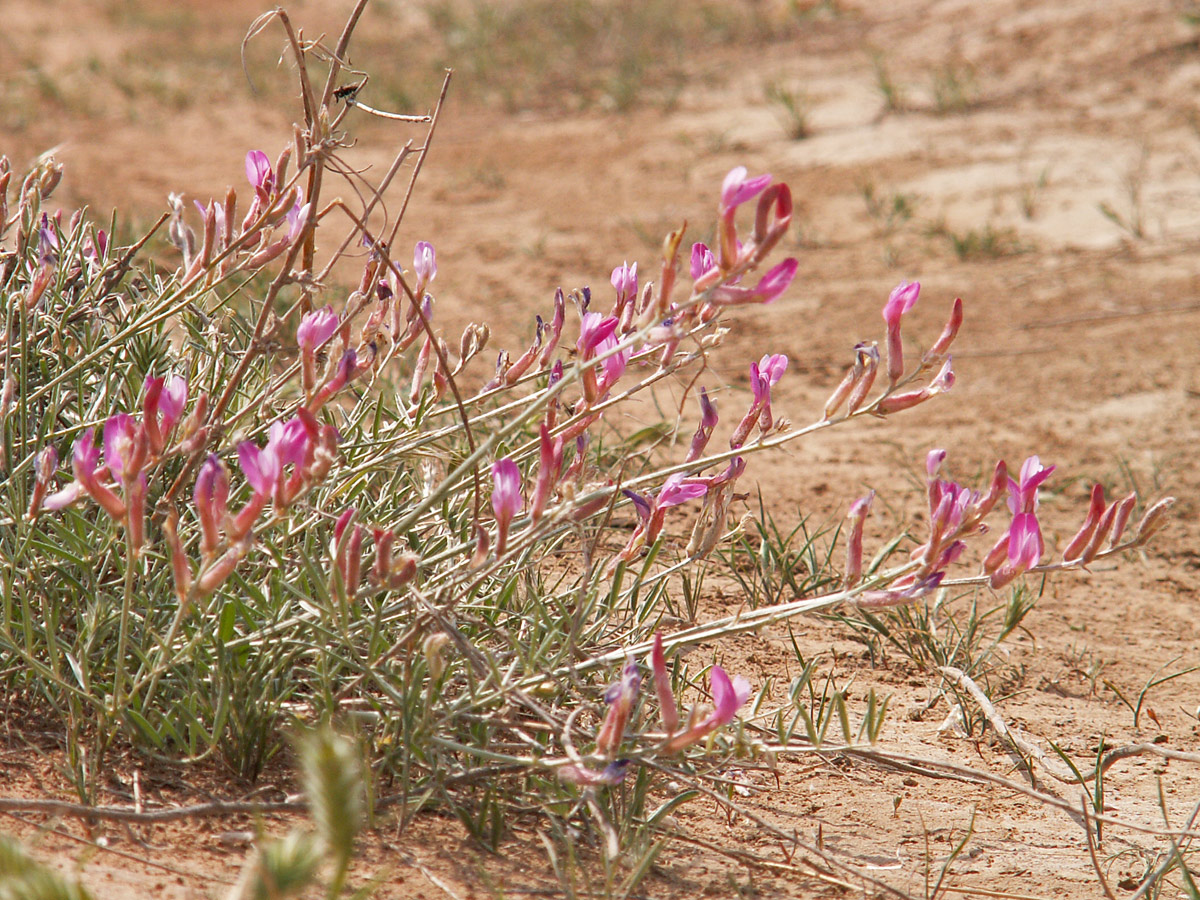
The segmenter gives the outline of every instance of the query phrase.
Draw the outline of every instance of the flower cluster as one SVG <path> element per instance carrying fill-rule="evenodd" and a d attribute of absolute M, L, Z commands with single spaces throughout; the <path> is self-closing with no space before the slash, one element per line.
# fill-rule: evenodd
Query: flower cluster
<path fill-rule="evenodd" d="M 650 655 L 647 659 L 664 733 L 658 749 L 665 753 L 678 753 L 704 740 L 719 729 L 732 723 L 751 694 L 750 683 L 741 675 L 730 677 L 721 666 L 713 665 L 709 673 L 709 691 L 712 701 L 711 705 L 695 705 L 690 709 L 686 721 L 682 721 L 666 664 L 662 634 L 656 633 Z M 616 758 L 625 739 L 627 729 L 633 716 L 642 681 L 639 666 L 631 659 L 624 667 L 620 679 L 608 688 L 604 698 L 608 708 L 596 736 L 595 756 L 609 762 L 599 771 L 578 762 L 559 767 L 559 779 L 586 786 L 617 784 L 627 773 L 631 761 Z"/>
<path fill-rule="evenodd" d="M 1004 460 L 997 462 L 987 492 L 974 491 L 938 475 L 948 453 L 943 449 L 934 449 L 926 456 L 929 538 L 912 550 L 905 574 L 888 582 L 882 590 L 867 590 L 855 599 L 860 606 L 885 606 L 908 602 L 925 595 L 943 583 L 948 569 L 963 555 L 969 538 L 989 531 L 984 521 L 1005 494 L 1011 518 L 1004 531 L 983 558 L 981 578 L 995 590 L 1040 566 L 1046 550 L 1038 517 L 1039 489 L 1056 468 L 1043 466 L 1036 455 L 1026 459 L 1013 479 Z M 1099 556 L 1141 545 L 1158 529 L 1174 500 L 1169 497 L 1147 510 L 1131 541 L 1120 543 L 1138 498 L 1132 493 L 1106 506 L 1102 486 L 1094 485 L 1084 523 L 1063 550 L 1060 568 L 1087 565 Z M 851 589 L 862 580 L 862 528 L 874 496 L 874 492 L 854 502 L 848 516 L 851 526 L 844 584 Z"/>
<path fill-rule="evenodd" d="M 71 463 L 74 480 L 64 488 L 48 495 L 57 463 L 57 454 L 52 447 L 45 447 L 39 457 L 37 478 L 28 513 L 32 520 L 42 509 L 53 511 L 72 505 L 85 497 L 90 497 L 116 522 L 125 527 L 132 556 L 140 555 L 145 543 L 147 473 L 168 453 L 168 442 L 181 417 L 188 398 L 187 381 L 179 375 L 169 379 L 148 377 L 144 384 L 141 419 L 124 412 L 116 414 L 105 420 L 102 439 L 103 453 L 95 445 L 95 428 L 87 428 L 74 443 Z M 202 394 L 192 420 L 184 435 L 185 440 L 195 440 L 204 416 L 207 400 Z"/>

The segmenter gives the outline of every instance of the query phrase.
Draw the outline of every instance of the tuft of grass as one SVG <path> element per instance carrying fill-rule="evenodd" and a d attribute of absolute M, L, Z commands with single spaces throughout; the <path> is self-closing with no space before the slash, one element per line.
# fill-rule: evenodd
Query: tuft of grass
<path fill-rule="evenodd" d="M 944 221 L 930 226 L 929 232 L 932 236 L 944 238 L 959 261 L 970 261 L 1008 256 L 1027 252 L 1028 248 L 1019 238 L 1014 229 L 1008 228 L 998 228 L 989 222 L 978 228 L 971 228 L 964 231 L 952 230 Z"/>
<path fill-rule="evenodd" d="M 904 112 L 907 108 L 906 94 L 902 86 L 894 80 L 887 62 L 885 54 L 881 51 L 876 49 L 871 51 L 870 55 L 876 88 L 884 104 L 883 113 L 895 113 Z"/>
<path fill-rule="evenodd" d="M 781 82 L 771 81 L 764 88 L 765 99 L 773 105 L 788 137 L 794 140 L 802 140 L 812 135 L 808 119 L 812 104 L 810 96 L 802 89 L 791 87 Z"/>
<path fill-rule="evenodd" d="M 931 73 L 931 89 L 934 111 L 940 115 L 962 114 L 971 110 L 979 103 L 980 95 L 975 68 L 970 64 L 961 60 L 948 60 Z"/>
<path fill-rule="evenodd" d="M 888 193 L 881 193 L 873 181 L 865 179 L 859 183 L 859 192 L 863 199 L 868 215 L 874 220 L 881 235 L 889 236 L 904 226 L 913 221 L 921 198 L 918 194 L 895 191 Z"/>
<path fill-rule="evenodd" d="M 808 520 L 804 517 L 790 529 L 782 527 L 768 508 L 760 490 L 758 498 L 758 515 L 747 520 L 746 529 L 738 534 L 723 555 L 729 570 L 741 588 L 746 602 L 752 608 L 773 605 L 790 600 L 811 596 L 836 583 L 838 577 L 832 559 L 837 533 L 821 528 L 810 530 Z"/>

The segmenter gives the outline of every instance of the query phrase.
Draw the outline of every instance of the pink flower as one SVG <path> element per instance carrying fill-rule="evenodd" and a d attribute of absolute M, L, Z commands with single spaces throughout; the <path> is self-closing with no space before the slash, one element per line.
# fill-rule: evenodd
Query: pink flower
<path fill-rule="evenodd" d="M 145 435 L 133 417 L 128 414 L 122 413 L 113 416 L 106 420 L 103 435 L 105 464 L 115 480 L 127 487 L 137 478 L 146 457 Z"/>
<path fill-rule="evenodd" d="M 187 400 L 188 390 L 186 379 L 178 375 L 170 377 L 169 383 L 165 378 L 147 377 L 144 387 L 143 416 L 150 451 L 157 456 L 164 452 L 166 440 L 182 412 Z"/>
<path fill-rule="evenodd" d="M 693 282 L 701 279 L 704 275 L 717 268 L 716 260 L 710 248 L 703 243 L 698 242 L 693 244 L 691 255 L 690 272 Z"/>
<path fill-rule="evenodd" d="M 1038 489 L 1054 470 L 1056 466 L 1042 467 L 1038 456 L 1031 456 L 1023 463 L 1017 480 L 1009 479 L 1008 484 L 1010 495 L 1008 506 L 1013 513 L 1035 513 L 1038 505 Z"/>
<path fill-rule="evenodd" d="M 279 460 L 273 451 L 261 449 L 251 441 L 244 441 L 237 446 L 239 464 L 254 494 L 267 498 L 272 495 L 280 474 Z"/>
<path fill-rule="evenodd" d="M 113 518 L 119 520 L 123 519 L 126 513 L 126 505 L 113 491 L 100 481 L 98 469 L 99 451 L 94 445 L 94 428 L 87 428 L 73 446 L 72 467 L 76 482 Z"/>
<path fill-rule="evenodd" d="M 636 299 L 638 291 L 638 278 L 636 262 L 631 266 L 626 262 L 612 270 L 611 282 L 617 293 L 616 309 L 623 309 L 628 302 Z"/>
<path fill-rule="evenodd" d="M 714 666 L 710 674 L 710 689 L 714 703 L 714 709 L 707 722 L 711 730 L 732 723 L 739 709 L 749 700 L 751 688 L 747 679 L 742 676 L 736 676 L 731 680 L 722 667 Z"/>
<path fill-rule="evenodd" d="M 891 293 L 882 313 L 887 327 L 888 373 L 890 383 L 894 385 L 902 376 L 904 367 L 901 334 L 901 316 L 915 305 L 919 295 L 920 283 L 901 282 Z"/>
<path fill-rule="evenodd" d="M 701 457 L 705 449 L 718 420 L 718 414 L 715 406 L 709 399 L 705 389 L 701 387 L 699 395 L 702 415 L 701 420 L 693 437 L 685 462 L 690 462 Z"/>
<path fill-rule="evenodd" d="M 733 168 L 727 175 L 722 186 L 720 204 L 722 213 L 730 211 L 761 193 L 770 184 L 772 176 L 768 173 L 754 178 L 747 178 L 748 170 L 743 166 Z"/>
<path fill-rule="evenodd" d="M 935 343 L 924 355 L 922 360 L 923 364 L 931 364 L 949 351 L 950 347 L 955 339 L 963 321 L 963 304 L 961 298 L 956 298 L 952 306 L 951 314 L 943 331 Z"/>
<path fill-rule="evenodd" d="M 435 278 L 437 273 L 436 254 L 433 245 L 426 241 L 420 241 L 415 244 L 413 269 L 417 276 L 417 288 L 413 291 L 419 297 L 425 287 Z"/>
<path fill-rule="evenodd" d="M 625 666 L 620 680 L 609 687 L 604 696 L 609 708 L 597 737 L 596 749 L 599 754 L 610 758 L 615 755 L 622 741 L 640 686 L 640 678 L 636 663 L 630 661 Z"/>
<path fill-rule="evenodd" d="M 708 490 L 704 483 L 684 482 L 682 472 L 668 477 L 655 501 L 655 510 L 661 510 L 681 504 L 693 499 L 702 498 Z"/>
<path fill-rule="evenodd" d="M 756 302 L 768 303 L 772 302 L 785 292 L 794 279 L 798 269 L 798 261 L 793 258 L 788 258 L 769 270 L 753 288 L 728 285 L 724 285 L 714 290 L 711 298 L 714 303 L 721 305 L 738 305 Z"/>
<path fill-rule="evenodd" d="M 693 720 L 685 731 L 669 740 L 664 747 L 667 751 L 674 752 L 685 748 L 701 740 L 717 729 L 731 723 L 739 710 L 749 698 L 751 691 L 750 683 L 742 676 L 729 677 L 721 666 L 713 666 L 710 673 L 710 690 L 713 700 L 713 709 L 707 717 L 695 722 L 696 714 L 694 710 L 692 716 Z"/>
<path fill-rule="evenodd" d="M 1008 584 L 1020 575 L 1037 566 L 1044 551 L 1044 545 L 1036 515 L 1032 512 L 1023 512 L 1015 514 L 1008 533 L 1007 558 L 1001 566 L 991 574 L 990 583 L 993 588 L 998 588 Z"/>
<path fill-rule="evenodd" d="M 580 336 L 575 347 L 583 359 L 591 358 L 602 343 L 614 334 L 620 321 L 614 316 L 604 317 L 597 313 L 583 313 L 580 328 Z"/>
<path fill-rule="evenodd" d="M 927 595 L 938 588 L 945 576 L 944 572 L 938 571 L 919 578 L 912 575 L 907 576 L 894 582 L 885 590 L 865 592 L 856 599 L 855 603 L 858 607 L 866 609 L 889 607 L 904 604 Z"/>
<path fill-rule="evenodd" d="M 508 529 L 513 518 L 521 510 L 523 503 L 521 493 L 521 478 L 519 469 L 511 459 L 506 457 L 497 460 L 492 466 L 492 473 L 494 485 L 491 500 L 497 522 L 498 532 L 496 551 L 497 557 L 503 556 Z"/>
<path fill-rule="evenodd" d="M 847 587 L 853 587 L 861 580 L 863 556 L 863 531 L 865 519 L 869 513 L 875 494 L 873 490 L 865 496 L 855 501 L 852 505 L 847 516 L 851 529 L 848 544 L 846 573 L 844 582 Z"/>
<path fill-rule="evenodd" d="M 214 455 L 210 454 L 198 473 L 194 494 L 194 501 L 202 531 L 201 551 L 203 556 L 208 557 L 214 552 L 219 543 L 219 533 L 228 513 L 227 505 L 229 490 L 229 474 L 223 463 Z"/>
<path fill-rule="evenodd" d="M 249 182 L 258 191 L 268 195 L 274 190 L 274 177 L 271 164 L 265 152 L 258 150 L 251 150 L 246 154 L 245 163 L 246 176 Z"/>
<path fill-rule="evenodd" d="M 536 523 L 542 514 L 561 473 L 564 442 L 561 435 L 552 438 L 548 426 L 543 422 L 540 426 L 540 455 L 539 468 L 532 500 L 530 514 L 531 522 Z"/>
<path fill-rule="evenodd" d="M 296 202 L 286 215 L 289 228 L 285 244 L 290 245 L 296 241 L 308 223 L 311 211 L 311 204 L 307 203 L 302 206 L 297 198 Z"/>
<path fill-rule="evenodd" d="M 661 632 L 656 632 L 652 650 L 648 660 L 651 670 L 663 726 L 668 738 L 672 736 L 678 727 L 679 719 L 676 701 L 671 687 L 669 674 L 666 665 Z"/>
<path fill-rule="evenodd" d="M 314 413 L 318 410 L 350 381 L 358 374 L 358 361 L 355 347 L 346 349 L 339 361 L 333 376 L 315 395 L 309 402 L 306 408 L 310 413 Z"/>

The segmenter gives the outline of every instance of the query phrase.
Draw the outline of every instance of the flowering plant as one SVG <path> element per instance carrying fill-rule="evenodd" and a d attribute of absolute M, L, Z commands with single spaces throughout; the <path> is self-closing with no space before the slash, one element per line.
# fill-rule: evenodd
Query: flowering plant
<path fill-rule="evenodd" d="M 1073 569 L 1145 544 L 1162 523 L 1170 498 L 1149 506 L 1130 532 L 1137 496 L 1107 504 L 1098 486 L 1060 560 L 1048 560 L 1038 516 L 1038 491 L 1054 470 L 1031 455 L 1012 479 L 1003 461 L 979 490 L 942 478 L 943 449 L 927 457 L 927 534 L 903 562 L 864 556 L 873 493 L 849 504 L 845 565 L 827 591 L 704 622 L 686 621 L 670 598 L 685 573 L 707 566 L 728 534 L 737 485 L 760 453 L 863 416 L 892 417 L 954 388 L 951 350 L 964 320 L 964 302 L 952 301 L 943 331 L 918 359 L 906 353 L 901 329 L 922 288 L 904 281 L 882 305 L 883 345 L 862 341 L 849 350 L 845 375 L 805 426 L 780 413 L 790 360 L 771 348 L 749 366 L 749 396 L 693 391 L 700 416 L 657 453 L 614 461 L 603 445 L 618 409 L 669 378 L 698 377 L 731 317 L 785 299 L 801 263 L 778 255 L 794 211 L 787 184 L 737 166 L 715 191 L 715 245 L 685 244 L 683 227 L 666 236 L 659 257 L 615 266 L 606 297 L 584 285 L 543 298 L 528 347 L 499 351 L 486 372 L 479 361 L 493 334 L 486 323 L 470 324 L 455 340 L 441 328 L 433 286 L 440 266 L 433 241 L 416 242 L 410 262 L 374 214 L 378 194 L 357 210 L 321 196 L 347 138 L 331 98 L 343 71 L 334 53 L 324 94 L 313 92 L 298 44 L 307 122 L 275 160 L 259 149 L 245 154 L 247 187 L 190 207 L 173 194 L 165 224 L 179 255 L 174 273 L 135 269 L 140 244 L 118 249 L 82 215 L 48 211 L 61 171 L 47 160 L 17 184 L 7 160 L 0 160 L 0 293 L 6 324 L 0 418 L 7 483 L 0 512 L 7 579 L 0 649 L 22 665 L 7 672 L 8 687 L 65 716 L 70 768 L 87 799 L 117 742 L 192 761 L 214 755 L 247 776 L 256 776 L 295 720 L 352 717 L 367 732 L 378 769 L 404 781 L 405 802 L 470 807 L 480 765 L 494 766 L 496 780 L 586 802 L 612 847 L 610 814 L 596 799 L 656 767 L 761 750 L 763 690 L 713 661 L 704 680 L 686 671 L 684 650 L 824 608 L 878 609 L 916 603 L 950 585 L 1001 588 L 1027 574 Z M 1009 517 L 993 546 L 968 559 L 1006 496 Z M 353 287 L 338 289 L 332 272 L 363 247 Z M 345 242 L 319 245 L 338 222 L 351 230 Z"/>

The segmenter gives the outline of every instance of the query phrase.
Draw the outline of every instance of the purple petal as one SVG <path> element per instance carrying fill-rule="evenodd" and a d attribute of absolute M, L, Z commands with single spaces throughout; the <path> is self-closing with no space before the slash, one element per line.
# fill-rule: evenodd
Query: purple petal
<path fill-rule="evenodd" d="M 237 449 L 240 466 L 254 493 L 264 496 L 271 496 L 280 473 L 279 461 L 272 452 L 262 450 L 251 441 L 245 441 L 238 445 Z"/>
<path fill-rule="evenodd" d="M 788 366 L 789 361 L 787 356 L 783 354 L 776 354 L 772 355 L 764 355 L 758 363 L 760 376 L 765 377 L 772 387 L 777 384 L 782 377 Z"/>
<path fill-rule="evenodd" d="M 162 428 L 164 432 L 168 432 L 180 416 L 186 403 L 188 392 L 187 380 L 183 377 L 177 375 L 171 377 L 167 382 L 159 401 L 159 409 L 162 415 Z"/>
<path fill-rule="evenodd" d="M 915 305 L 919 296 L 920 286 L 919 282 L 901 282 L 897 287 L 893 289 L 883 309 L 883 317 L 889 326 L 895 326 L 899 321 L 901 316 Z"/>
<path fill-rule="evenodd" d="M 128 414 L 122 413 L 110 417 L 105 423 L 103 437 L 105 463 L 115 479 L 124 484 L 124 470 L 133 451 L 135 424 L 133 417 Z"/>
<path fill-rule="evenodd" d="M 747 201 L 763 191 L 771 183 L 771 174 L 766 174 L 750 179 L 746 178 L 748 173 L 745 167 L 739 166 L 730 171 L 724 180 L 721 193 L 721 208 L 726 211 L 730 210 Z"/>
<path fill-rule="evenodd" d="M 656 506 L 659 510 L 678 505 L 693 499 L 697 499 L 704 496 L 707 491 L 707 485 L 700 483 L 688 483 L 682 481 L 682 474 L 677 474 L 669 477 L 660 492 L 656 500 Z"/>
<path fill-rule="evenodd" d="M 586 358 L 593 355 L 597 347 L 604 341 L 613 335 L 620 321 L 615 317 L 604 317 L 597 313 L 585 313 L 581 319 L 580 336 L 577 342 L 577 351 Z"/>
<path fill-rule="evenodd" d="M 690 273 L 693 280 L 697 280 L 716 267 L 716 260 L 710 248 L 702 242 L 693 244 L 691 256 Z"/>
<path fill-rule="evenodd" d="M 751 688 L 748 681 L 743 676 L 736 676 L 732 681 L 721 666 L 714 666 L 710 673 L 710 687 L 714 704 L 714 711 L 710 720 L 715 725 L 726 725 L 734 719 L 737 712 L 749 697 Z"/>
<path fill-rule="evenodd" d="M 432 244 L 426 241 L 420 241 L 415 245 L 414 254 L 414 270 L 422 284 L 427 284 L 433 280 L 437 274 L 436 253 Z"/>
<path fill-rule="evenodd" d="M 271 189 L 272 171 L 269 159 L 263 150 L 251 150 L 246 154 L 245 165 L 247 179 L 255 187 L 269 191 Z"/>
<path fill-rule="evenodd" d="M 333 310 L 332 306 L 327 306 L 323 309 L 311 311 L 304 316 L 297 330 L 297 341 L 302 350 L 312 352 L 327 341 L 337 330 L 340 324 L 339 318 Z"/>
<path fill-rule="evenodd" d="M 494 485 L 491 501 L 497 520 L 509 521 L 522 509 L 521 484 L 520 470 L 511 459 L 504 457 L 493 463 L 492 470 Z"/>

